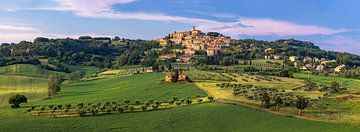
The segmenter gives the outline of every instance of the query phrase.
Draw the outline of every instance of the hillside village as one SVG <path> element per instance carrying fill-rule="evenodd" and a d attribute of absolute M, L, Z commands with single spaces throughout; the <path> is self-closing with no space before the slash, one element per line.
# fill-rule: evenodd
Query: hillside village
<path fill-rule="evenodd" d="M 247 44 L 215 32 L 204 33 L 193 26 L 191 30 L 187 31 L 180 32 L 176 32 L 172 33 L 165 37 L 157 40 L 160 46 L 164 47 L 172 45 L 181 45 L 182 47 L 178 49 L 172 49 L 173 53 L 161 55 L 157 58 L 162 61 L 174 59 L 178 62 L 190 63 L 193 58 L 197 56 L 197 53 L 206 53 L 206 56 L 213 57 L 226 52 L 233 49 L 237 52 L 242 53 L 255 52 L 255 59 L 276 60 L 288 60 L 290 64 L 299 69 L 303 71 L 308 71 L 324 73 L 344 73 L 348 67 L 344 62 L 339 62 L 334 59 L 322 58 L 306 56 L 280 55 L 275 51 L 279 49 L 274 49 L 265 45 L 259 45 L 255 43 Z M 286 43 L 291 43 L 292 40 L 283 42 Z M 162 49 L 153 49 L 158 51 Z"/>

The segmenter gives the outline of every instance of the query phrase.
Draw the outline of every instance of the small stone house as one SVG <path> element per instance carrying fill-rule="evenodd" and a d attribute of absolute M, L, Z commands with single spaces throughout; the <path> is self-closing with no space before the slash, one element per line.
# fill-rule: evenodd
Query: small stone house
<path fill-rule="evenodd" d="M 164 78 L 164 81 L 167 82 L 173 82 L 173 78 L 175 78 L 175 74 L 166 74 Z M 187 76 L 184 74 L 179 74 L 178 77 L 178 81 L 186 81 Z"/>

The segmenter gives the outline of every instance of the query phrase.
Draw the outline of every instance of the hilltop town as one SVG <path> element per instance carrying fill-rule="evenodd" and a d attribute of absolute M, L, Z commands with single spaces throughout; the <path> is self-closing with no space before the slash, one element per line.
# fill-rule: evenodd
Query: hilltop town
<path fill-rule="evenodd" d="M 180 48 L 172 48 L 173 53 L 161 55 L 157 59 L 163 61 L 175 59 L 177 62 L 181 62 L 190 63 L 191 60 L 205 53 L 209 57 L 214 57 L 229 51 L 230 50 L 234 50 L 239 53 L 247 53 L 252 52 L 254 55 L 250 58 L 245 58 L 251 60 L 251 58 L 255 59 L 274 60 L 287 60 L 286 62 L 291 65 L 303 71 L 309 71 L 323 73 L 344 73 L 346 69 L 350 67 L 345 64 L 345 61 L 340 62 L 332 58 L 324 56 L 320 56 L 294 55 L 289 55 L 278 52 L 282 49 L 273 49 L 272 45 L 259 44 L 258 42 L 248 43 L 228 37 L 216 32 L 203 33 L 203 32 L 199 30 L 198 31 L 194 25 L 191 30 L 187 31 L 180 32 L 176 32 L 172 33 L 165 37 L 157 40 L 160 46 L 165 47 L 175 45 L 180 45 Z M 282 46 L 287 47 L 291 47 L 293 43 L 303 43 L 296 40 L 291 39 L 282 41 Z M 310 46 L 310 48 L 319 49 L 319 48 L 308 42 L 304 42 L 306 46 Z M 157 51 L 162 50 L 161 48 L 158 48 Z"/>

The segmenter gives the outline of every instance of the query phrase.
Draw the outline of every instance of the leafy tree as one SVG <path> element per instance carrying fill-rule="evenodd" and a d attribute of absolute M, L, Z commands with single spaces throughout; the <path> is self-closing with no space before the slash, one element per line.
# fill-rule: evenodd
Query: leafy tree
<path fill-rule="evenodd" d="M 160 104 L 161 106 L 161 102 L 159 101 L 155 101 L 155 104 L 159 106 Z"/>
<path fill-rule="evenodd" d="M 188 105 L 192 103 L 192 100 L 191 99 L 187 99 L 186 101 L 186 105 L 187 103 Z"/>
<path fill-rule="evenodd" d="M 122 107 L 118 107 L 117 110 L 119 113 L 123 113 L 125 109 Z"/>
<path fill-rule="evenodd" d="M 84 77 L 85 73 L 84 71 L 74 71 L 76 72 L 72 72 L 69 76 L 69 80 L 71 81 L 75 81 L 74 82 L 78 81 L 82 78 Z"/>
<path fill-rule="evenodd" d="M 84 117 L 86 115 L 86 111 L 83 109 L 81 108 L 77 110 L 77 113 L 81 116 L 79 117 Z"/>
<path fill-rule="evenodd" d="M 178 106 L 182 105 L 181 104 L 181 102 L 177 101 L 175 104 Z"/>
<path fill-rule="evenodd" d="M 278 110 L 280 105 L 283 104 L 283 101 L 281 97 L 280 96 L 276 96 L 274 100 L 275 101 L 276 109 L 277 110 Z"/>
<path fill-rule="evenodd" d="M 202 103 L 203 101 L 203 99 L 199 98 L 201 99 L 197 99 L 198 103 Z"/>
<path fill-rule="evenodd" d="M 211 96 L 209 96 L 208 99 L 211 103 L 212 102 L 214 101 L 214 98 Z"/>
<path fill-rule="evenodd" d="M 159 105 L 153 104 L 152 107 L 152 109 L 157 109 Z"/>
<path fill-rule="evenodd" d="M 260 96 L 262 104 L 263 107 L 267 109 L 271 107 L 271 104 L 270 103 L 271 99 L 269 95 L 266 91 L 265 91 L 261 93 Z"/>
<path fill-rule="evenodd" d="M 27 98 L 23 95 L 17 94 L 9 98 L 8 103 L 11 104 L 11 108 L 20 108 L 20 104 L 23 103 L 27 103 Z"/>
<path fill-rule="evenodd" d="M 142 104 L 141 103 L 139 100 L 135 100 L 135 104 L 138 105 Z"/>
<path fill-rule="evenodd" d="M 309 102 L 306 98 L 302 96 L 298 96 L 297 98 L 296 105 L 295 105 L 298 110 L 299 110 L 298 113 L 300 116 L 303 109 L 304 110 L 307 106 Z"/>
<path fill-rule="evenodd" d="M 48 90 L 49 94 L 47 95 L 52 96 L 53 96 L 58 92 L 60 91 L 60 86 L 61 84 L 64 80 L 62 75 L 58 74 L 51 74 L 50 76 L 49 74 L 48 80 L 49 78 L 49 83 Z"/>
<path fill-rule="evenodd" d="M 142 105 L 141 108 L 144 112 L 145 111 L 147 110 L 147 106 L 146 105 Z"/>

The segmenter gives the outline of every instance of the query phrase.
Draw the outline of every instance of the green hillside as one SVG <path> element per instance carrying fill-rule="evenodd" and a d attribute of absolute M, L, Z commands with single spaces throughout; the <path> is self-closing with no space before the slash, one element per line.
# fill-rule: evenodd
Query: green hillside
<path fill-rule="evenodd" d="M 154 73 L 150 74 L 142 74 L 131 76 L 111 78 L 102 79 L 93 81 L 88 81 L 82 82 L 63 85 L 61 91 L 55 98 L 38 102 L 34 102 L 35 105 L 40 104 L 44 105 L 49 104 L 62 104 L 69 103 L 76 104 L 81 102 L 84 103 L 88 103 L 112 101 L 117 101 L 121 102 L 125 99 L 130 99 L 130 101 L 138 100 L 143 102 L 150 100 L 160 100 L 158 101 L 171 100 L 175 96 L 181 98 L 194 97 L 198 95 L 206 95 L 203 91 L 199 89 L 193 84 L 165 84 L 161 83 L 161 79 L 163 79 L 163 73 Z"/>
<path fill-rule="evenodd" d="M 5 67 L 0 67 L 0 75 L 6 74 L 9 75 L 16 75 L 25 76 L 42 77 L 48 77 L 48 75 L 55 73 L 61 73 L 59 72 L 51 71 L 44 69 L 43 69 L 36 65 L 24 64 L 13 64 L 15 65 L 3 66 Z M 61 74 L 63 74 L 62 72 Z"/>

